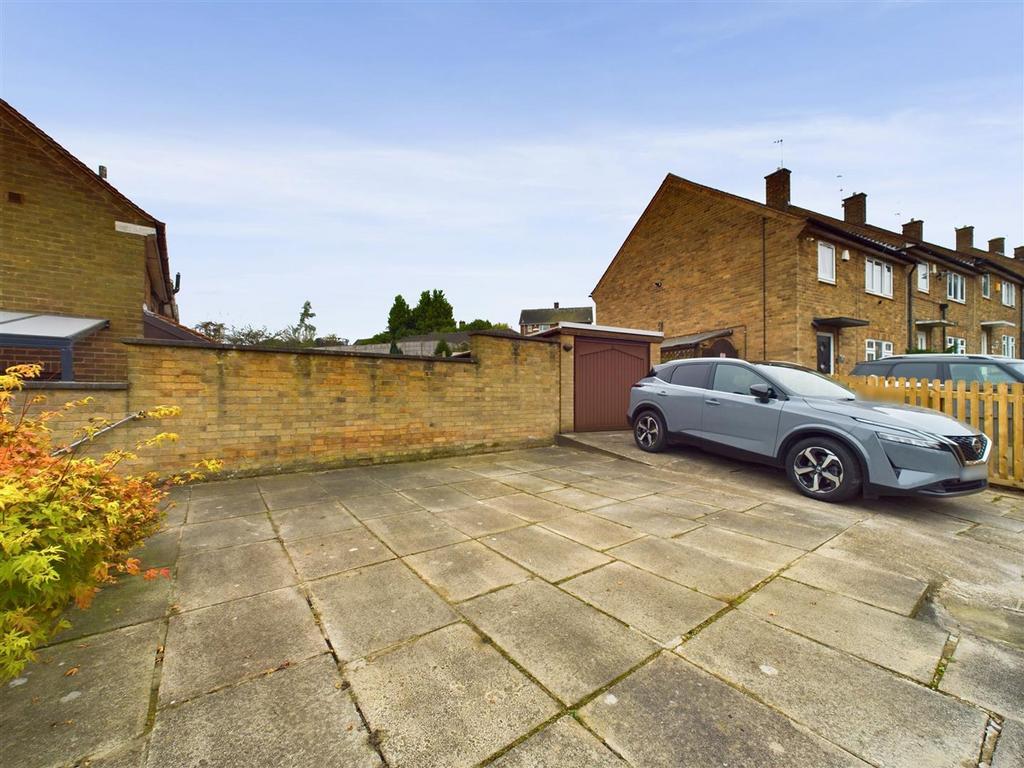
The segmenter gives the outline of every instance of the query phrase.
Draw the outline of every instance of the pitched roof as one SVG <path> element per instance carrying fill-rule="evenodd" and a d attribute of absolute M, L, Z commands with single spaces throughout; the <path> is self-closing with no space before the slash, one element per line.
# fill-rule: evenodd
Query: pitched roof
<path fill-rule="evenodd" d="M 130 210 L 140 218 L 150 221 L 157 231 L 156 236 L 161 270 L 168 289 L 172 284 L 166 239 L 166 224 L 147 212 L 95 172 L 6 101 L 0 97 L 0 114 L 21 126 L 23 130 L 34 136 L 52 151 L 55 158 L 88 182 L 96 186 L 106 195 Z M 176 317 L 177 311 L 173 291 L 171 289 L 169 302 Z"/>
<path fill-rule="evenodd" d="M 550 308 L 526 309 L 521 310 L 519 325 L 553 324 L 560 322 L 593 323 L 593 311 L 591 307 L 552 307 Z"/>

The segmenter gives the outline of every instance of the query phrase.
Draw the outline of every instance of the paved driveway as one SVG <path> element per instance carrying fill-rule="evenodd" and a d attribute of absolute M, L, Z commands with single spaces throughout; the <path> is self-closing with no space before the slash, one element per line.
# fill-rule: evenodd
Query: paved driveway
<path fill-rule="evenodd" d="M 658 466 L 562 447 L 436 461 L 212 483 L 181 492 L 164 530 L 146 547 L 145 566 L 170 566 L 173 580 L 134 580 L 106 590 L 26 675 L 0 690 L 4 765 L 189 766 L 693 766 L 971 766 L 983 759 L 1004 767 L 1024 765 L 1024 499 L 996 491 L 957 501 L 888 501 L 829 507 L 796 496 L 776 473 L 682 451 L 657 458 Z M 623 437 L 609 436 L 606 446 L 629 455 Z"/>

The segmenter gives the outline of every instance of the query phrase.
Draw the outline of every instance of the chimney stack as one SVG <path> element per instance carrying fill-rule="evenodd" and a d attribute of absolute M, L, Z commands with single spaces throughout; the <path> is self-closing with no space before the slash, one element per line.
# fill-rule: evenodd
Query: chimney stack
<path fill-rule="evenodd" d="M 909 238 L 919 240 L 923 240 L 923 220 L 912 219 L 902 225 L 902 229 L 903 235 Z"/>
<path fill-rule="evenodd" d="M 1024 259 L 1024 246 L 1018 246 L 1014 248 L 1012 258 L 1019 259 Z"/>
<path fill-rule="evenodd" d="M 100 165 L 98 168 L 98 176 L 102 179 L 107 179 L 107 167 L 104 165 Z"/>
<path fill-rule="evenodd" d="M 973 226 L 965 226 L 955 229 L 956 241 L 956 250 L 961 251 L 968 251 L 973 249 L 974 237 L 974 230 Z"/>
<path fill-rule="evenodd" d="M 1004 255 L 1005 251 L 1005 237 L 1000 237 L 998 238 L 993 238 L 988 241 L 988 249 L 989 253 L 999 255 Z"/>
<path fill-rule="evenodd" d="M 866 193 L 857 193 L 848 197 L 843 200 L 844 220 L 848 223 L 862 225 L 866 224 Z"/>
<path fill-rule="evenodd" d="M 790 203 L 791 188 L 790 184 L 791 170 L 784 168 L 779 169 L 765 177 L 766 183 L 766 204 L 770 207 L 786 211 Z"/>
<path fill-rule="evenodd" d="M 559 309 L 559 302 L 554 302 L 554 309 Z"/>

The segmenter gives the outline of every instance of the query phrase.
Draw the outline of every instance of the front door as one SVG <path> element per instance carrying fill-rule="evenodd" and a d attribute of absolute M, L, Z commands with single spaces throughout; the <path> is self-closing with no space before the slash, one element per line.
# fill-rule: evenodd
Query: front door
<path fill-rule="evenodd" d="M 834 374 L 834 337 L 832 333 L 817 333 L 817 368 L 818 372 L 828 375 Z"/>

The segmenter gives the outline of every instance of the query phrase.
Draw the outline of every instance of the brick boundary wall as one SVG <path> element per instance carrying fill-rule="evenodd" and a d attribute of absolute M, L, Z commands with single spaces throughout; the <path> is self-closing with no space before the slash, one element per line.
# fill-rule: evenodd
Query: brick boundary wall
<path fill-rule="evenodd" d="M 45 394 L 51 407 L 90 395 L 95 403 L 77 410 L 54 429 L 58 441 L 94 414 L 111 419 L 159 405 L 180 405 L 182 416 L 161 422 L 134 422 L 100 438 L 90 451 L 126 448 L 162 430 L 178 433 L 179 441 L 143 450 L 132 471 L 154 471 L 165 476 L 205 458 L 222 459 L 226 476 L 376 463 L 551 444 L 559 430 L 560 400 L 559 348 L 556 342 L 482 334 L 472 335 L 470 358 L 430 358 L 359 353 L 226 347 L 199 343 L 134 339 L 125 341 L 129 375 L 125 389 L 33 386 L 30 395 Z"/>

